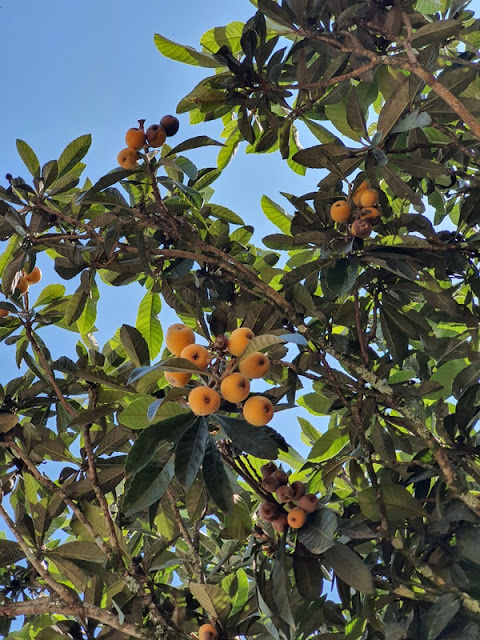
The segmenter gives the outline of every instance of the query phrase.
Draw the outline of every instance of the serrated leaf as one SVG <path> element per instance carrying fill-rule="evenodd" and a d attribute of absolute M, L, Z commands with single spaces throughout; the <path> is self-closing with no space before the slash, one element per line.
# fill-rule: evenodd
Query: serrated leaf
<path fill-rule="evenodd" d="M 164 455 L 165 448 L 160 456 L 157 451 L 155 456 L 149 463 L 133 476 L 132 480 L 127 484 L 123 502 L 123 510 L 126 515 L 131 515 L 147 509 L 161 498 L 167 489 L 175 473 L 175 455 Z"/>
<path fill-rule="evenodd" d="M 55 560 L 55 556 L 59 556 L 67 559 L 76 560 L 82 560 L 88 562 L 94 562 L 101 563 L 105 562 L 106 557 L 101 548 L 97 544 L 93 542 L 77 540 L 78 541 L 68 542 L 64 543 L 52 550 L 47 551 L 47 555 L 51 557 Z"/>
<path fill-rule="evenodd" d="M 150 361 L 149 349 L 146 341 L 138 329 L 129 325 L 123 324 L 120 330 L 120 339 L 123 346 L 130 359 L 137 367 L 144 366 L 148 366 Z"/>
<path fill-rule="evenodd" d="M 187 492 L 191 486 L 198 474 L 204 455 L 208 437 L 208 421 L 204 418 L 200 418 L 182 434 L 178 441 L 175 453 L 175 474 L 178 480 Z"/>
<path fill-rule="evenodd" d="M 35 153 L 31 147 L 24 141 L 20 139 L 16 139 L 16 144 L 17 150 L 22 160 L 29 171 L 33 177 L 40 177 L 40 163 Z"/>
<path fill-rule="evenodd" d="M 223 429 L 228 438 L 240 449 L 257 457 L 272 460 L 277 459 L 278 447 L 274 440 L 266 433 L 262 427 L 256 427 L 251 425 L 245 421 L 217 414 L 216 419 Z"/>
<path fill-rule="evenodd" d="M 139 305 L 136 322 L 136 328 L 140 333 L 146 342 L 151 360 L 157 357 L 161 349 L 163 338 L 163 332 L 161 324 L 158 319 L 158 315 L 161 310 L 161 299 L 159 294 L 148 291 L 143 298 Z"/>
<path fill-rule="evenodd" d="M 201 136 L 197 136 L 186 140 L 179 144 L 168 152 L 165 157 L 169 157 L 170 156 L 187 150 L 209 146 L 224 146 L 222 142 L 217 141 L 213 139 L 208 136 L 203 135 Z"/>
<path fill-rule="evenodd" d="M 209 495 L 221 511 L 225 513 L 231 512 L 233 504 L 233 493 L 220 453 L 214 439 L 209 435 L 205 451 L 203 462 L 203 478 Z"/>
<path fill-rule="evenodd" d="M 84 158 L 90 147 L 92 138 L 90 134 L 80 136 L 68 144 L 58 159 L 58 178 L 68 173 Z"/>
<path fill-rule="evenodd" d="M 190 582 L 188 586 L 193 596 L 205 610 L 208 614 L 224 623 L 227 619 L 231 609 L 231 605 L 229 596 L 219 585 L 201 584 Z"/>
<path fill-rule="evenodd" d="M 334 544 L 334 536 L 337 526 L 337 515 L 330 509 L 324 508 L 314 512 L 307 520 L 306 524 L 298 531 L 298 540 L 311 552 L 317 555 L 322 554 Z"/>
<path fill-rule="evenodd" d="M 308 456 L 308 459 L 316 462 L 326 460 L 331 458 L 341 451 L 349 442 L 349 437 L 348 433 L 343 435 L 339 427 L 333 427 L 320 436 L 313 446 Z"/>
<path fill-rule="evenodd" d="M 261 207 L 266 217 L 284 234 L 291 235 L 291 218 L 281 206 L 276 203 L 264 194 L 261 199 Z"/>
<path fill-rule="evenodd" d="M 356 590 L 366 594 L 371 595 L 375 593 L 375 588 L 371 574 L 361 557 L 354 551 L 347 546 L 337 542 L 324 553 L 324 558 L 332 568 L 334 572 L 338 577 Z"/>
<path fill-rule="evenodd" d="M 154 43 L 161 54 L 168 58 L 187 64 L 210 68 L 217 68 L 225 66 L 213 56 L 196 50 L 192 47 L 179 44 L 159 34 L 155 34 L 154 39 Z"/>
<path fill-rule="evenodd" d="M 33 306 L 34 308 L 45 305 L 49 304 L 53 301 L 62 299 L 65 295 L 65 286 L 61 284 L 53 284 L 51 285 L 47 285 L 40 293 L 38 297 Z"/>
<path fill-rule="evenodd" d="M 226 207 L 219 205 L 209 203 L 203 207 L 202 206 L 201 214 L 211 216 L 232 224 L 240 225 L 244 224 L 243 220 L 236 214 L 232 211 Z"/>
<path fill-rule="evenodd" d="M 10 540 L 0 539 L 0 567 L 5 567 L 11 565 L 13 565 L 24 558 L 25 555 L 17 541 Z"/>
<path fill-rule="evenodd" d="M 390 484 L 382 484 L 380 487 L 382 498 L 385 505 L 387 520 L 397 522 L 412 517 L 426 517 L 427 515 L 418 501 L 410 494 L 406 488 L 400 485 Z M 377 498 L 376 491 L 373 487 L 369 487 L 358 493 L 358 503 L 363 514 L 372 521 L 379 521 L 381 518 L 380 510 L 377 503 Z"/>
<path fill-rule="evenodd" d="M 331 292 L 339 297 L 342 297 L 349 294 L 355 284 L 358 274 L 359 266 L 357 261 L 352 258 L 341 258 L 336 261 L 334 266 L 326 269 L 324 273 L 325 277 L 325 284 Z"/>

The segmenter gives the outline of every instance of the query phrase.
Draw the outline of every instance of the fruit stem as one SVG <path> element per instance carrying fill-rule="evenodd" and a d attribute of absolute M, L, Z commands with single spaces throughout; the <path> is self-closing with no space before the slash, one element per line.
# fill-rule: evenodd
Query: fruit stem
<path fill-rule="evenodd" d="M 139 128 L 142 130 L 144 130 L 144 124 L 146 120 L 144 119 L 139 119 L 138 122 L 139 124 Z"/>

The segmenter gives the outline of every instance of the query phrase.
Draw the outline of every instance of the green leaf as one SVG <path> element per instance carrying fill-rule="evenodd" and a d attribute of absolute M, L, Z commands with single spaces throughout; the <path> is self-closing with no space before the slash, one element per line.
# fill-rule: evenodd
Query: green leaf
<path fill-rule="evenodd" d="M 67 542 L 62 544 L 54 549 L 47 552 L 47 555 L 55 561 L 55 557 L 59 556 L 63 558 L 74 560 L 82 560 L 88 562 L 93 562 L 102 563 L 106 561 L 106 557 L 101 548 L 94 542 L 85 541 L 77 540 L 79 541 Z"/>
<path fill-rule="evenodd" d="M 460 602 L 459 597 L 454 594 L 449 593 L 440 596 L 426 614 L 422 618 L 422 626 L 426 635 L 426 640 L 436 640 L 449 623 L 454 617 L 460 609 Z"/>
<path fill-rule="evenodd" d="M 195 423 L 184 432 L 179 439 L 177 445 L 175 452 L 175 474 L 178 480 L 187 492 L 197 477 L 204 456 L 208 438 L 208 421 L 204 418 L 198 418 Z"/>
<path fill-rule="evenodd" d="M 291 235 L 291 218 L 282 207 L 277 204 L 267 196 L 263 195 L 261 199 L 261 203 L 262 209 L 266 217 L 284 234 Z"/>
<path fill-rule="evenodd" d="M 239 362 L 250 354 L 256 352 L 263 351 L 276 344 L 283 344 L 284 340 L 279 336 L 274 335 L 270 334 L 264 334 L 257 336 L 250 341 L 245 349 L 239 358 Z"/>
<path fill-rule="evenodd" d="M 426 24 L 415 31 L 412 37 L 412 46 L 415 48 L 419 48 L 432 43 L 443 43 L 447 39 L 456 34 L 462 29 L 462 22 L 455 19 L 450 19 L 448 20 L 439 20 Z"/>
<path fill-rule="evenodd" d="M 273 586 L 272 595 L 279 615 L 289 626 L 294 632 L 296 628 L 295 622 L 290 605 L 290 596 L 288 587 L 289 583 L 289 579 L 286 567 L 286 556 L 284 544 L 279 544 L 273 564 L 271 578 Z"/>
<path fill-rule="evenodd" d="M 242 218 L 226 207 L 220 205 L 208 203 L 207 205 L 203 206 L 200 213 L 203 215 L 211 216 L 232 224 L 239 225 L 244 225 Z"/>
<path fill-rule="evenodd" d="M 244 23 L 237 21 L 233 21 L 225 26 L 219 27 L 215 27 L 205 32 L 200 39 L 200 44 L 206 49 L 212 53 L 214 53 L 223 46 L 228 46 L 232 53 L 236 53 L 241 50 L 241 46 L 240 42 L 243 31 Z"/>
<path fill-rule="evenodd" d="M 62 299 L 65 295 L 65 286 L 60 284 L 53 284 L 51 285 L 47 285 L 40 293 L 38 297 L 33 306 L 35 308 L 41 306 L 47 305 L 53 301 Z"/>
<path fill-rule="evenodd" d="M 231 512 L 233 504 L 233 492 L 218 448 L 214 439 L 209 435 L 205 451 L 203 462 L 203 478 L 209 495 L 221 511 L 227 513 Z"/>
<path fill-rule="evenodd" d="M 16 139 L 16 144 L 17 150 L 22 160 L 29 171 L 33 177 L 40 177 L 40 164 L 38 159 L 35 153 L 31 147 L 24 141 L 20 139 Z"/>
<path fill-rule="evenodd" d="M 115 411 L 115 407 L 112 405 L 105 405 L 103 406 L 99 406 L 94 409 L 80 410 L 77 416 L 73 418 L 69 424 L 72 427 L 78 425 L 99 423 L 99 420 L 111 414 Z"/>
<path fill-rule="evenodd" d="M 364 138 L 368 138 L 368 136 L 365 119 L 365 115 L 359 100 L 356 88 L 352 86 L 347 100 L 346 111 L 347 121 L 350 127 Z"/>
<path fill-rule="evenodd" d="M 151 369 L 156 369 L 167 372 L 187 372 L 199 375 L 205 375 L 210 376 L 213 374 L 207 370 L 202 369 L 184 358 L 178 357 L 173 357 L 152 366 Z M 132 374 L 132 382 L 135 378 Z"/>
<path fill-rule="evenodd" d="M 123 503 L 123 512 L 128 516 L 147 509 L 161 498 L 167 489 L 175 472 L 174 454 L 169 455 L 168 445 L 166 445 L 156 452 L 154 458 L 127 483 Z"/>
<path fill-rule="evenodd" d="M 380 112 L 377 127 L 378 132 L 380 132 L 384 140 L 395 125 L 402 117 L 404 112 L 409 106 L 412 98 L 411 93 L 411 89 L 410 76 L 405 76 L 398 84 L 383 106 Z"/>
<path fill-rule="evenodd" d="M 20 246 L 23 239 L 18 235 L 13 235 L 8 241 L 5 249 L 0 256 L 0 277 L 4 278 L 3 277 L 4 269 L 10 262 Z"/>
<path fill-rule="evenodd" d="M 266 433 L 262 427 L 255 427 L 246 422 L 246 421 L 217 414 L 216 419 L 223 429 L 228 438 L 240 449 L 257 457 L 272 460 L 277 459 L 278 447 L 274 440 Z"/>
<path fill-rule="evenodd" d="M 209 615 L 221 622 L 225 622 L 230 612 L 231 608 L 230 597 L 219 585 L 201 584 L 189 582 L 189 588 L 191 593 Z"/>
<path fill-rule="evenodd" d="M 81 203 L 88 200 L 92 195 L 99 192 L 133 174 L 138 172 L 137 168 L 133 169 L 115 169 L 110 172 L 98 180 L 92 187 L 77 198 L 77 203 Z"/>
<path fill-rule="evenodd" d="M 324 553 L 324 558 L 332 568 L 334 572 L 339 578 L 359 592 L 371 595 L 375 593 L 375 588 L 371 574 L 367 567 L 360 556 L 347 546 L 336 541 L 333 546 Z"/>
<path fill-rule="evenodd" d="M 322 594 L 323 582 L 323 574 L 320 560 L 310 555 L 309 556 L 299 555 L 302 545 L 298 543 L 293 558 L 293 567 L 295 578 L 295 582 L 300 595 L 307 600 L 318 600 Z"/>
<path fill-rule="evenodd" d="M 125 324 L 124 323 L 120 329 L 120 339 L 123 346 L 130 359 L 137 367 L 144 366 L 148 366 L 150 362 L 149 349 L 146 341 L 138 329 Z"/>
<path fill-rule="evenodd" d="M 342 297 L 349 294 L 355 283 L 358 275 L 359 267 L 358 262 L 353 258 L 342 258 L 338 259 L 333 267 L 326 269 L 324 273 L 325 277 L 325 284 L 331 292 L 339 297 Z"/>
<path fill-rule="evenodd" d="M 304 166 L 311 168 L 327 168 L 333 171 L 341 160 L 348 158 L 352 150 L 342 145 L 327 143 L 328 144 L 318 145 L 298 151 L 293 157 L 293 160 Z"/>
<path fill-rule="evenodd" d="M 5 433 L 9 431 L 18 424 L 19 420 L 19 415 L 7 412 L 0 412 L 0 433 Z"/>
<path fill-rule="evenodd" d="M 92 139 L 90 134 L 80 136 L 68 144 L 58 159 L 58 177 L 65 175 L 71 171 L 84 157 L 87 153 L 90 147 Z"/>
<path fill-rule="evenodd" d="M 88 292 L 84 289 L 83 285 L 81 285 L 70 298 L 65 309 L 64 316 L 65 326 L 70 327 L 79 319 L 83 312 L 87 303 L 89 296 Z"/>
<path fill-rule="evenodd" d="M 5 567 L 11 565 L 13 565 L 24 558 L 25 555 L 18 543 L 18 542 L 10 540 L 0 539 L 0 567 Z"/>
<path fill-rule="evenodd" d="M 191 47 L 179 44 L 159 34 L 155 34 L 154 39 L 155 44 L 160 53 L 166 57 L 186 64 L 210 68 L 217 68 L 225 66 L 221 62 L 211 55 L 198 51 Z"/>
<path fill-rule="evenodd" d="M 139 305 L 136 322 L 136 328 L 140 333 L 144 339 L 147 345 L 150 359 L 152 360 L 157 357 L 160 352 L 163 340 L 163 332 L 161 324 L 157 317 L 161 309 L 161 299 L 159 294 L 148 291 L 143 298 Z"/>
<path fill-rule="evenodd" d="M 308 517 L 306 523 L 298 532 L 298 540 L 311 552 L 318 555 L 323 553 L 334 544 L 334 536 L 337 526 L 337 516 L 331 509 L 325 508 L 316 511 Z"/>
<path fill-rule="evenodd" d="M 333 427 L 320 436 L 313 446 L 308 456 L 308 459 L 316 462 L 326 460 L 332 458 L 341 451 L 350 441 L 348 433 L 343 435 L 339 427 Z"/>
<path fill-rule="evenodd" d="M 168 157 L 175 154 L 191 149 L 214 145 L 215 146 L 224 146 L 222 142 L 217 141 L 213 139 L 208 136 L 203 135 L 201 136 L 197 136 L 186 140 L 179 144 L 168 152 L 165 157 Z"/>
<path fill-rule="evenodd" d="M 414 517 L 426 517 L 427 513 L 423 509 L 420 503 L 410 494 L 406 488 L 398 484 L 382 484 L 380 488 L 382 498 L 385 506 L 387 519 L 390 521 L 402 521 L 407 518 Z M 369 487 L 358 493 L 358 501 L 361 511 L 367 518 L 373 521 L 379 521 L 381 518 L 380 510 L 377 501 L 376 491 L 373 487 Z"/>

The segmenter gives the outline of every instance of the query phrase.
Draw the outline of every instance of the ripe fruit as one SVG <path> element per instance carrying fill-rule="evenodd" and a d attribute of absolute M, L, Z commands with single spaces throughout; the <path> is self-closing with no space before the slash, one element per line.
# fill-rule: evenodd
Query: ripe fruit
<path fill-rule="evenodd" d="M 331 205 L 330 214 L 332 219 L 336 222 L 346 222 L 350 217 L 351 212 L 351 208 L 349 204 L 344 200 L 339 200 Z"/>
<path fill-rule="evenodd" d="M 248 397 L 250 390 L 250 382 L 246 376 L 241 373 L 236 372 L 229 375 L 221 381 L 220 389 L 221 393 L 225 400 L 236 404 L 243 401 Z"/>
<path fill-rule="evenodd" d="M 0 318 L 4 318 L 8 316 L 9 315 L 9 311 L 5 309 L 1 309 L 0 307 Z"/>
<path fill-rule="evenodd" d="M 198 636 L 199 640 L 217 640 L 218 634 L 215 628 L 210 624 L 204 624 L 199 627 Z"/>
<path fill-rule="evenodd" d="M 361 193 L 360 200 L 361 207 L 369 207 L 373 206 L 377 203 L 378 197 L 378 192 L 374 189 L 366 189 Z"/>
<path fill-rule="evenodd" d="M 29 284 L 34 284 L 38 283 L 41 279 L 42 277 L 42 273 L 39 267 L 35 266 L 31 272 L 25 275 L 25 277 Z"/>
<path fill-rule="evenodd" d="M 30 285 L 28 281 L 25 276 L 20 276 L 20 277 L 16 285 L 16 287 L 20 292 L 23 295 L 27 293 Z"/>
<path fill-rule="evenodd" d="M 272 475 L 272 476 L 268 476 L 262 479 L 262 488 L 266 491 L 270 493 L 272 493 L 276 491 L 280 485 L 280 484 L 279 480 Z"/>
<path fill-rule="evenodd" d="M 300 498 L 297 502 L 298 506 L 306 512 L 311 513 L 315 511 L 319 505 L 319 501 L 317 497 L 313 494 L 306 494 Z"/>
<path fill-rule="evenodd" d="M 290 485 L 286 484 L 279 487 L 276 492 L 276 498 L 280 503 L 284 503 L 292 501 L 294 495 L 294 491 Z"/>
<path fill-rule="evenodd" d="M 125 169 L 132 169 L 138 164 L 139 157 L 138 151 L 132 148 L 128 147 L 121 150 L 117 156 L 117 161 L 120 166 Z"/>
<path fill-rule="evenodd" d="M 185 386 L 189 382 L 192 377 L 190 373 L 184 372 L 165 372 L 165 378 L 170 385 L 174 387 L 181 387 Z"/>
<path fill-rule="evenodd" d="M 255 426 L 264 426 L 272 419 L 274 412 L 273 406 L 269 399 L 262 396 L 253 396 L 247 399 L 243 407 L 243 415 L 246 421 Z"/>
<path fill-rule="evenodd" d="M 284 485 L 288 484 L 288 474 L 282 469 L 278 469 L 271 475 L 276 479 L 277 479 L 280 485 Z"/>
<path fill-rule="evenodd" d="M 363 209 L 361 215 L 360 214 L 360 219 L 367 220 L 369 220 L 372 225 L 377 223 L 381 215 L 379 209 L 374 207 L 368 207 L 370 208 Z"/>
<path fill-rule="evenodd" d="M 293 507 L 288 514 L 287 519 L 288 523 L 292 528 L 296 529 L 300 528 L 305 524 L 306 518 L 306 513 L 299 507 Z"/>
<path fill-rule="evenodd" d="M 288 522 L 287 517 L 283 512 L 280 516 L 272 521 L 272 525 L 275 530 L 276 531 L 280 533 L 285 533 L 288 529 Z"/>
<path fill-rule="evenodd" d="M 271 461 L 263 465 L 261 465 L 260 470 L 261 473 L 263 478 L 265 478 L 271 475 L 277 470 L 277 465 L 273 462 Z"/>
<path fill-rule="evenodd" d="M 179 357 L 185 347 L 195 342 L 195 335 L 192 329 L 181 323 L 175 323 L 168 328 L 165 338 L 166 345 L 172 354 L 173 354 Z"/>
<path fill-rule="evenodd" d="M 305 493 L 305 485 L 303 482 L 299 481 L 294 481 L 291 485 L 292 488 L 294 492 L 293 499 L 295 501 L 299 500 Z"/>
<path fill-rule="evenodd" d="M 270 362 L 267 356 L 260 352 L 254 352 L 239 362 L 239 371 L 252 380 L 264 377 L 270 368 Z"/>
<path fill-rule="evenodd" d="M 190 344 L 184 347 L 180 354 L 180 357 L 187 359 L 198 367 L 204 369 L 206 368 L 209 362 L 210 358 L 208 350 L 203 346 L 194 344 Z"/>
<path fill-rule="evenodd" d="M 199 386 L 191 390 L 188 397 L 188 403 L 192 411 L 195 415 L 204 416 L 210 415 L 219 409 L 221 400 L 220 395 L 213 389 L 203 386 Z"/>
<path fill-rule="evenodd" d="M 353 236 L 361 238 L 365 238 L 371 235 L 372 227 L 371 223 L 367 220 L 359 218 L 354 221 L 351 226 L 351 232 Z"/>
<path fill-rule="evenodd" d="M 175 117 L 171 115 L 164 115 L 160 121 L 160 125 L 164 128 L 167 136 L 168 137 L 175 135 L 178 131 L 179 127 L 179 120 Z"/>
<path fill-rule="evenodd" d="M 164 128 L 159 124 L 155 124 L 148 127 L 146 132 L 146 136 L 148 143 L 151 147 L 157 148 L 162 146 L 166 139 L 166 133 Z"/>
<path fill-rule="evenodd" d="M 367 181 L 363 181 L 356 190 L 353 195 L 353 201 L 356 206 L 359 207 L 361 206 L 360 199 L 363 192 L 367 189 L 369 189 L 369 184 Z"/>
<path fill-rule="evenodd" d="M 263 520 L 271 521 L 278 517 L 279 513 L 279 507 L 274 503 L 269 502 L 265 502 L 260 505 L 259 510 L 259 515 Z"/>
<path fill-rule="evenodd" d="M 145 133 L 143 129 L 137 128 L 131 128 L 127 130 L 125 137 L 125 141 L 128 147 L 138 150 L 144 146 L 146 140 Z"/>
<path fill-rule="evenodd" d="M 233 331 L 228 342 L 227 348 L 230 353 L 235 356 L 240 356 L 243 352 L 246 347 L 249 343 L 255 336 L 252 330 L 246 327 L 241 327 Z"/>

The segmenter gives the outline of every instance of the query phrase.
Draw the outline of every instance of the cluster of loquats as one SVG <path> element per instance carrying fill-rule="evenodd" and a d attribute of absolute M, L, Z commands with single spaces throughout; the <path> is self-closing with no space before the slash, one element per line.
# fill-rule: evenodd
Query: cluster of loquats
<path fill-rule="evenodd" d="M 171 115 L 165 115 L 161 119 L 159 124 L 150 125 L 145 132 L 144 125 L 144 120 L 139 120 L 139 127 L 129 128 L 125 135 L 125 140 L 127 147 L 123 149 L 118 153 L 117 158 L 118 164 L 125 169 L 134 169 L 140 160 L 140 149 L 158 148 L 165 144 L 166 138 L 176 134 L 179 128 L 179 122 L 177 118 Z"/>
<path fill-rule="evenodd" d="M 379 221 L 381 213 L 378 207 L 378 194 L 377 190 L 370 188 L 368 181 L 363 181 L 348 200 L 338 200 L 331 205 L 330 212 L 330 216 L 334 222 L 346 223 L 353 219 L 349 228 L 351 234 L 356 237 L 363 239 L 371 235 L 373 225 Z"/>
<path fill-rule="evenodd" d="M 319 499 L 313 494 L 305 494 L 306 488 L 304 483 L 300 481 L 295 481 L 289 484 L 289 476 L 284 470 L 278 469 L 274 462 L 270 461 L 260 468 L 263 477 L 262 484 L 263 490 L 273 495 L 272 499 L 262 503 L 259 508 L 259 517 L 270 522 L 275 530 L 280 533 L 286 532 L 288 528 L 299 529 L 306 523 L 307 515 L 316 511 L 319 505 Z"/>
<path fill-rule="evenodd" d="M 28 293 L 30 286 L 36 284 L 40 281 L 42 277 L 42 273 L 39 267 L 35 266 L 29 273 L 23 270 L 19 273 L 19 276 L 16 285 L 16 289 L 21 295 L 25 295 Z M 0 309 L 0 318 L 4 318 L 9 315 L 9 311 L 5 309 Z"/>
<path fill-rule="evenodd" d="M 242 409 L 244 420 L 255 426 L 264 426 L 273 418 L 274 410 L 271 400 L 262 395 L 250 395 L 250 380 L 263 378 L 269 370 L 270 362 L 266 355 L 258 351 L 251 352 L 242 357 L 243 353 L 250 342 L 255 336 L 251 329 L 244 327 L 234 330 L 229 339 L 220 346 L 213 345 L 209 348 L 195 344 L 195 334 L 192 329 L 181 323 L 175 323 L 168 328 L 165 339 L 167 347 L 173 355 L 186 359 L 200 369 L 208 371 L 212 386 L 199 384 L 191 389 L 188 395 L 188 403 L 193 413 L 199 416 L 207 416 L 217 411 L 223 399 L 229 403 L 238 405 L 243 403 Z M 192 374 L 188 372 L 166 372 L 165 377 L 168 383 L 175 387 L 183 387 L 191 381 Z"/>

